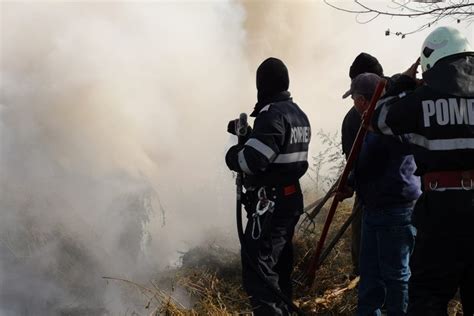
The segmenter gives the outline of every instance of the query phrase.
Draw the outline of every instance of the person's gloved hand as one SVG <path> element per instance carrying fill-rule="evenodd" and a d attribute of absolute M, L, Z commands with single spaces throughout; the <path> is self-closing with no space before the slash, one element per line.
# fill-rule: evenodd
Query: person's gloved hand
<path fill-rule="evenodd" d="M 334 198 L 340 202 L 344 200 L 353 196 L 354 192 L 354 191 L 350 186 L 346 186 L 340 191 L 336 192 L 336 193 Z"/>
<path fill-rule="evenodd" d="M 405 71 L 401 74 L 410 78 L 413 79 L 417 87 L 422 85 L 423 83 L 423 79 L 419 79 L 415 76 L 418 72 L 418 70 L 417 70 L 420 64 L 420 57 L 418 57 L 418 59 Z"/>
<path fill-rule="evenodd" d="M 227 128 L 227 132 L 229 133 L 237 136 L 237 129 L 238 119 L 234 119 L 234 120 L 229 121 Z M 250 134 L 252 130 L 252 129 L 249 125 L 247 128 L 247 131 L 244 137 L 248 137 Z"/>

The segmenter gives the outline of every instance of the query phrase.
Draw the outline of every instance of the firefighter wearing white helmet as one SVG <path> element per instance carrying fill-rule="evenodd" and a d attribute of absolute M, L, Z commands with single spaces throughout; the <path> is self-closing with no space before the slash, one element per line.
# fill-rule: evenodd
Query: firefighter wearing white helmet
<path fill-rule="evenodd" d="M 415 247 L 411 260 L 411 277 L 409 283 L 409 298 L 408 315 L 447 315 L 447 305 L 460 287 L 464 315 L 474 315 L 474 119 L 474 52 L 465 36 L 453 27 L 441 27 L 434 30 L 424 41 L 420 58 L 394 82 L 376 108 L 372 122 L 372 126 L 376 132 L 391 135 L 406 135 L 413 146 L 413 152 L 417 166 L 416 174 L 422 177 L 424 191 L 417 202 L 413 215 L 413 221 L 417 231 Z M 417 67 L 421 63 L 423 80 L 416 79 Z"/>
<path fill-rule="evenodd" d="M 430 69 L 442 58 L 459 54 L 474 52 L 465 36 L 458 30 L 452 27 L 439 27 L 432 32 L 425 40 L 423 44 L 420 59 L 422 70 L 424 72 Z"/>

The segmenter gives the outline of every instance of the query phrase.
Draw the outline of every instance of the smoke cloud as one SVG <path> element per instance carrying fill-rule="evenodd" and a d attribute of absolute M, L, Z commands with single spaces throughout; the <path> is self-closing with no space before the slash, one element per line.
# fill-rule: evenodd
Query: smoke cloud
<path fill-rule="evenodd" d="M 215 118 L 231 118 L 243 104 L 240 82 L 251 82 L 251 77 L 242 55 L 244 13 L 239 4 L 225 3 L 193 4 L 160 3 L 135 4 L 103 3 L 2 3 L 1 84 L 0 227 L 0 311 L 2 315 L 102 314 L 106 311 L 116 315 L 127 310 L 116 289 L 100 278 L 104 275 L 146 281 L 158 270 L 176 262 L 179 251 L 200 243 L 213 230 L 230 228 L 233 223 L 232 209 L 226 205 L 232 196 L 232 179 L 221 164 L 228 137 L 225 133 L 226 122 Z"/>
<path fill-rule="evenodd" d="M 102 275 L 146 282 L 162 269 L 177 264 L 180 253 L 211 238 L 228 240 L 230 246 L 236 246 L 233 178 L 222 162 L 225 150 L 234 140 L 225 133 L 228 120 L 252 109 L 256 96 L 254 76 L 258 63 L 270 56 L 282 58 L 290 70 L 290 90 L 311 119 L 314 129 L 338 130 L 341 117 L 350 106 L 342 107 L 340 97 L 349 84 L 347 70 L 355 55 L 364 50 L 375 54 L 382 61 L 399 44 L 371 46 L 360 40 L 354 46 L 352 26 L 341 22 L 340 13 L 330 11 L 318 2 L 290 2 L 267 1 L 105 2 L 0 2 L 0 315 L 115 315 L 140 308 L 117 287 L 104 281 Z M 389 66 L 399 71 L 397 59 Z"/>

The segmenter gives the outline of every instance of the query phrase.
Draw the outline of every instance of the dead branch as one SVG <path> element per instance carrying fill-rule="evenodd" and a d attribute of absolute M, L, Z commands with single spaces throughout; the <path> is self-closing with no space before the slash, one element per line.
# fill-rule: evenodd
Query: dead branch
<path fill-rule="evenodd" d="M 380 16 L 385 16 L 401 18 L 415 18 L 424 16 L 428 18 L 428 22 L 420 24 L 417 28 L 408 32 L 398 32 L 392 33 L 387 29 L 386 35 L 394 34 L 403 38 L 407 35 L 415 33 L 436 24 L 442 19 L 451 18 L 459 22 L 464 21 L 471 24 L 474 19 L 474 3 L 469 0 L 451 0 L 447 1 L 433 0 L 420 0 L 416 1 L 410 0 L 391 0 L 393 7 L 387 6 L 387 10 L 376 9 L 373 4 L 368 1 L 358 0 L 354 0 L 355 8 L 351 8 L 333 3 L 329 0 L 324 0 L 325 4 L 336 10 L 356 15 L 357 22 L 363 24 L 368 23 Z M 367 18 L 363 21 L 358 19 L 361 15 Z"/>

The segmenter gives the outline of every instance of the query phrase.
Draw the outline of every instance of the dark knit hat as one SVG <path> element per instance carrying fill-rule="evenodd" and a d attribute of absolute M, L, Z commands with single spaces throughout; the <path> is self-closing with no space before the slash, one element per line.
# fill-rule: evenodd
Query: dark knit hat
<path fill-rule="evenodd" d="M 350 68 L 349 75 L 350 78 L 353 79 L 358 75 L 362 73 L 373 73 L 381 77 L 383 76 L 383 69 L 377 59 L 369 54 L 363 52 L 358 55 L 353 62 Z"/>
<path fill-rule="evenodd" d="M 289 86 L 289 79 L 288 70 L 284 63 L 280 60 L 276 58 L 270 57 L 261 63 L 257 70 L 256 77 L 256 84 L 258 92 L 258 99 L 259 101 L 272 96 L 278 93 L 283 91 L 287 91 Z"/>

